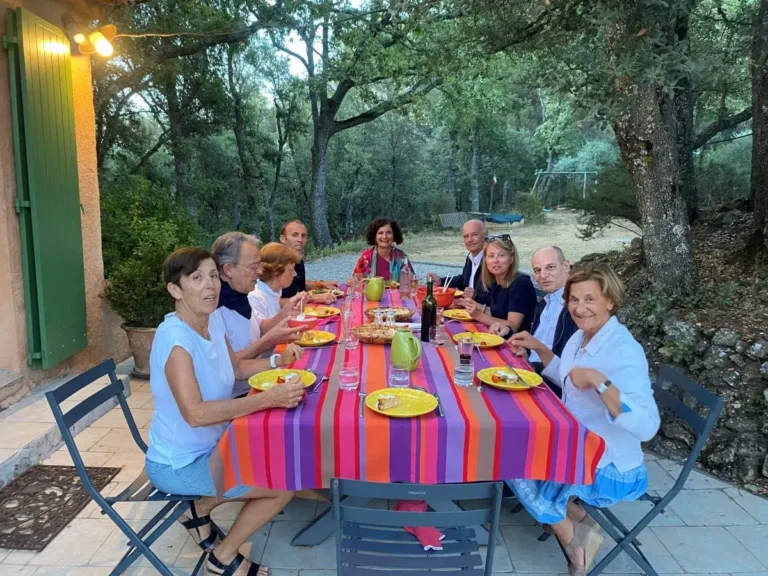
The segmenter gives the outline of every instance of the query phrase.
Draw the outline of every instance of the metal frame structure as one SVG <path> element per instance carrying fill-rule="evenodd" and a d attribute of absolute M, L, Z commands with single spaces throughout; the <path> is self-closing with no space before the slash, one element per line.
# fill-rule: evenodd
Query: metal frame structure
<path fill-rule="evenodd" d="M 120 529 L 129 539 L 128 549 L 110 575 L 122 575 L 140 556 L 144 556 L 162 576 L 174 576 L 172 572 L 149 547 L 178 520 L 198 497 L 194 496 L 166 494 L 154 488 L 144 472 L 127 488 L 114 497 L 104 497 L 91 481 L 72 434 L 70 428 L 89 413 L 112 398 L 116 398 L 126 419 L 131 436 L 143 452 L 147 453 L 147 446 L 141 437 L 126 401 L 123 382 L 116 377 L 114 360 L 109 359 L 68 381 L 56 389 L 45 393 L 57 425 L 85 489 L 100 508 Z M 115 504 L 125 502 L 159 502 L 167 502 L 137 533 L 114 509 Z M 111 382 L 63 414 L 61 404 L 74 394 L 104 376 L 108 376 Z M 191 575 L 200 573 L 207 554 L 203 551 Z M 213 523 L 212 528 L 221 539 L 225 536 Z"/>

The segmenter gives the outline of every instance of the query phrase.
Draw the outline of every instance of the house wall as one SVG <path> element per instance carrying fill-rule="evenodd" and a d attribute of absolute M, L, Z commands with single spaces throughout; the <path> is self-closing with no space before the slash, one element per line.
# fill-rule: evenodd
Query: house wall
<path fill-rule="evenodd" d="M 26 318 L 18 218 L 14 206 L 16 194 L 7 51 L 0 51 L 0 368 L 20 374 L 24 377 L 12 386 L 0 388 L 0 408 L 12 404 L 41 383 L 63 374 L 79 372 L 110 356 L 119 361 L 129 356 L 125 335 L 119 327 L 119 318 L 109 307 L 103 296 L 104 279 L 101 243 L 99 192 L 96 153 L 96 142 L 90 57 L 72 54 L 72 69 L 74 112 L 81 210 L 85 279 L 88 347 L 50 370 L 31 369 L 27 362 Z M 6 9 L 21 6 L 38 16 L 61 28 L 61 20 L 68 6 L 47 0 L 0 0 L 0 33 L 5 33 Z"/>

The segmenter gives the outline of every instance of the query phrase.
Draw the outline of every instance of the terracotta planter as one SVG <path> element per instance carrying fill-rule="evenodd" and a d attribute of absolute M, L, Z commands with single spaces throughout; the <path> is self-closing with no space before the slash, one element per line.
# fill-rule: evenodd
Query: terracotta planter
<path fill-rule="evenodd" d="M 134 377 L 142 379 L 148 379 L 150 375 L 150 353 L 156 330 L 156 328 L 137 328 L 121 325 L 122 329 L 126 332 L 130 349 L 133 356 L 135 365 L 131 375 Z"/>

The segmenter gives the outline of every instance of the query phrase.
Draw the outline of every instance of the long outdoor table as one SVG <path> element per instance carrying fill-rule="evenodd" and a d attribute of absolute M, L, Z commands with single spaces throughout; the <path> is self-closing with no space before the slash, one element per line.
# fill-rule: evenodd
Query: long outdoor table
<path fill-rule="evenodd" d="M 547 480 L 575 484 L 590 484 L 604 449 L 604 441 L 578 422 L 546 386 L 523 392 L 509 392 L 486 386 L 481 394 L 475 387 L 464 388 L 453 385 L 452 373 L 459 356 L 453 346 L 434 347 L 425 343 L 419 367 L 411 374 L 412 384 L 438 393 L 445 417 L 441 418 L 436 411 L 416 419 L 390 419 L 365 408 L 359 417 L 361 397 L 358 392 L 342 391 L 338 386 L 340 367 L 346 361 L 356 361 L 360 367 L 362 392 L 369 393 L 387 386 L 390 346 L 361 344 L 357 350 L 346 350 L 336 344 L 307 350 L 303 358 L 292 366 L 330 379 L 294 410 L 272 409 L 233 420 L 223 436 L 211 460 L 211 469 L 219 494 L 238 484 L 285 490 L 327 489 L 333 477 L 379 482 L 456 483 L 522 478 Z M 491 366 L 529 367 L 505 345 L 473 354 L 475 371 Z M 405 306 L 415 309 L 414 300 L 402 300 L 396 290 L 388 290 L 379 304 L 360 299 L 352 301 L 357 324 L 365 322 L 364 309 L 380 306 Z M 475 323 L 447 322 L 446 328 L 450 336 L 463 331 L 487 331 L 485 326 Z M 318 328 L 342 335 L 339 320 Z"/>

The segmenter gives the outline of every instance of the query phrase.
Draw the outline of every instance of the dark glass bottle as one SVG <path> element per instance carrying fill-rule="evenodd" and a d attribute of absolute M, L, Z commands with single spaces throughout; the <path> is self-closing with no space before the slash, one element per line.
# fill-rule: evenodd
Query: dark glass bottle
<path fill-rule="evenodd" d="M 437 304 L 433 294 L 433 285 L 431 277 L 428 277 L 426 295 L 422 302 L 421 309 L 421 340 L 424 342 L 429 342 L 429 336 L 430 328 L 436 325 L 437 317 Z"/>

